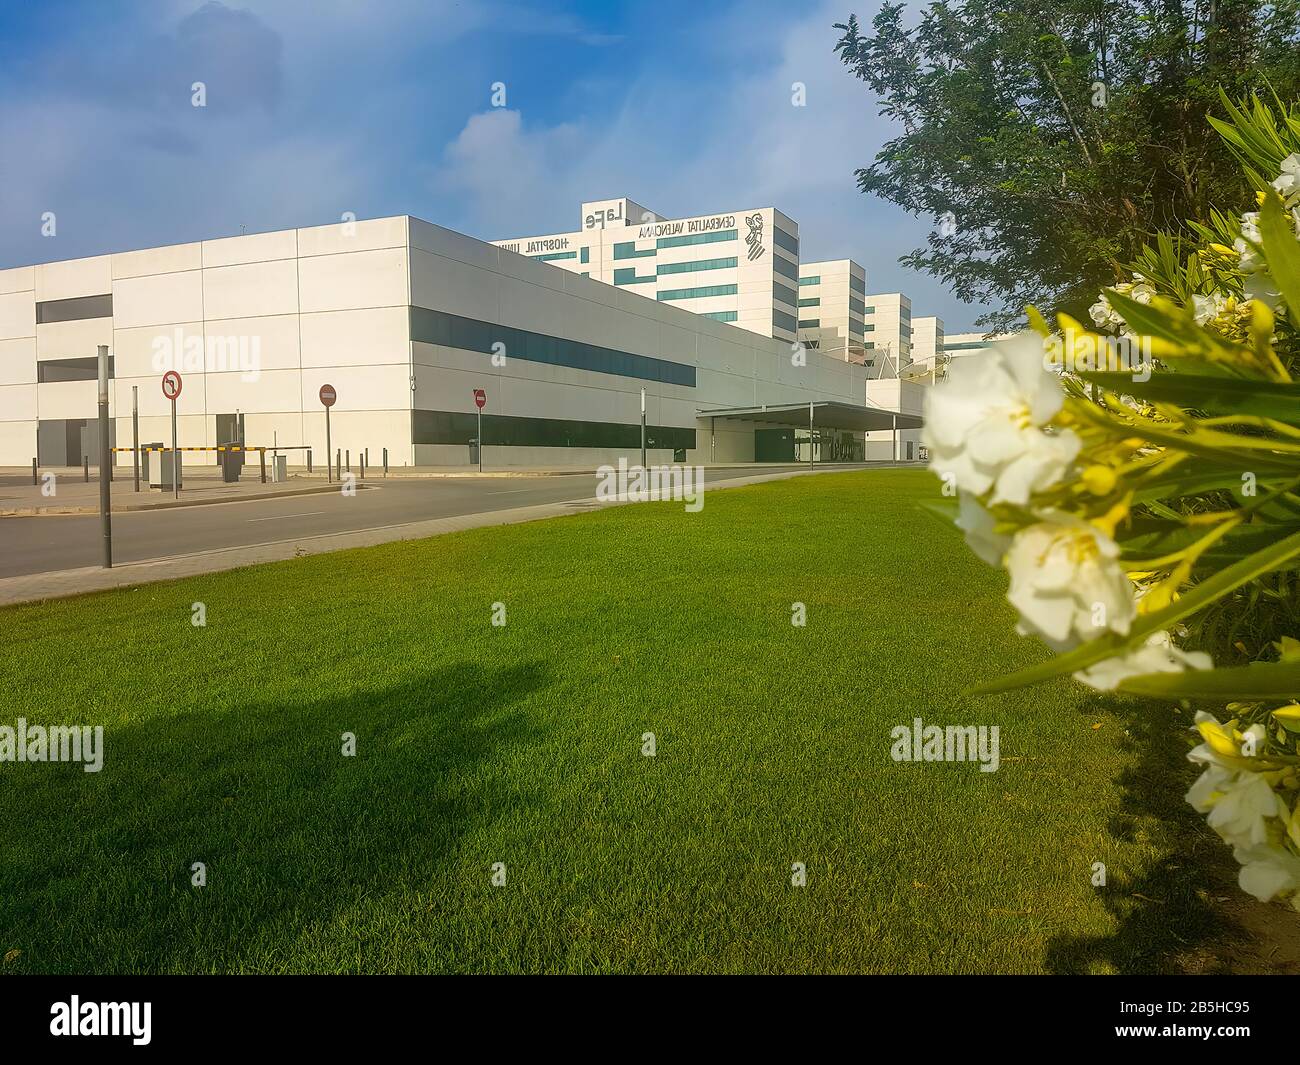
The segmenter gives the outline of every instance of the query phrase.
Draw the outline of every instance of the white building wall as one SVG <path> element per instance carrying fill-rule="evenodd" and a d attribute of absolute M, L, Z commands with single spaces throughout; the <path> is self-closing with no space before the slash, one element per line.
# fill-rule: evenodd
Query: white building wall
<path fill-rule="evenodd" d="M 217 443 L 217 415 L 243 413 L 248 445 L 312 446 L 316 463 L 325 461 L 324 415 L 316 392 L 328 380 L 340 394 L 331 416 L 333 444 L 356 453 L 369 447 L 373 463 L 387 446 L 393 465 L 410 464 L 410 371 L 406 219 L 402 217 L 227 238 L 0 271 L 0 464 L 28 463 L 37 453 L 37 422 L 95 418 L 97 389 L 93 380 L 38 382 L 39 364 L 69 358 L 94 358 L 98 344 L 108 344 L 115 365 L 109 400 L 119 446 L 130 446 L 132 389 L 138 389 L 141 442 L 171 442 L 170 405 L 160 391 L 161 369 L 175 365 L 185 384 L 177 404 L 179 446 L 210 447 Z M 36 324 L 37 303 L 105 294 L 112 296 L 112 316 Z M 188 461 L 215 465 L 215 452 Z M 303 451 L 290 451 L 291 464 L 303 462 Z M 130 464 L 130 454 L 118 453 L 117 463 Z"/>
<path fill-rule="evenodd" d="M 311 446 L 318 466 L 325 460 L 325 416 L 316 393 L 328 381 L 339 394 L 331 415 L 332 445 L 355 456 L 368 447 L 373 466 L 387 447 L 391 465 L 469 462 L 468 439 L 417 443 L 412 421 L 428 436 L 428 412 L 454 419 L 454 437 L 474 412 L 473 389 L 486 389 L 488 416 L 635 428 L 644 387 L 649 426 L 696 432 L 690 462 L 748 461 L 754 458 L 754 426 L 700 419 L 703 409 L 830 400 L 859 404 L 870 399 L 870 369 L 818 351 L 799 352 L 788 338 L 766 335 L 756 324 L 784 299 L 772 287 L 787 280 L 772 264 L 778 257 L 798 273 L 797 256 L 771 239 L 776 226 L 797 240 L 794 224 L 772 208 L 748 212 L 763 239 L 746 244 L 744 212 L 736 212 L 737 234 L 727 240 L 659 247 L 654 220 L 643 239 L 639 224 L 583 232 L 592 271 L 577 270 L 572 259 L 546 263 L 415 219 L 401 217 L 212 240 L 0 272 L 0 464 L 27 464 L 36 451 L 39 422 L 95 418 L 94 380 L 41 381 L 41 362 L 94 358 L 96 344 L 108 343 L 115 363 L 110 398 L 119 446 L 130 444 L 132 387 L 138 388 L 141 441 L 170 443 L 170 406 L 160 392 L 161 356 L 178 351 L 185 385 L 178 405 L 180 446 L 211 447 L 217 443 L 217 416 L 242 413 L 248 445 Z M 694 369 L 695 385 L 548 361 L 505 346 L 500 366 L 489 352 L 413 336 L 418 309 L 650 359 Z M 639 447 L 537 446 L 488 448 L 489 465 L 592 464 L 639 456 Z M 111 295 L 113 316 L 36 324 L 41 295 L 57 300 Z M 658 291 L 717 283 L 719 274 L 735 277 L 735 296 L 696 301 L 656 300 Z M 655 284 L 621 286 L 581 274 L 601 269 L 655 266 Z M 660 274 L 658 266 L 734 255 L 736 267 Z M 736 308 L 736 324 L 702 317 L 689 303 Z M 588 211 L 628 215 L 638 204 L 593 201 Z M 615 260 L 614 245 L 630 242 L 655 254 Z M 702 224 L 669 228 L 669 235 L 713 232 Z M 742 306 L 755 315 L 753 328 L 736 328 Z M 656 447 L 652 459 L 671 461 L 671 447 Z M 215 465 L 215 455 L 186 459 Z"/>
<path fill-rule="evenodd" d="M 625 287 L 654 299 L 659 295 L 699 289 L 727 288 L 724 293 L 663 300 L 696 314 L 724 316 L 728 323 L 752 332 L 793 342 L 796 337 L 799 264 L 797 223 L 774 208 L 745 209 L 667 220 L 624 197 L 582 204 L 582 230 L 493 241 L 494 245 L 618 287 Z M 697 262 L 711 265 L 694 271 L 674 270 L 684 264 Z M 728 240 L 699 239 L 734 233 Z M 734 265 L 717 266 L 717 260 L 734 260 Z"/>

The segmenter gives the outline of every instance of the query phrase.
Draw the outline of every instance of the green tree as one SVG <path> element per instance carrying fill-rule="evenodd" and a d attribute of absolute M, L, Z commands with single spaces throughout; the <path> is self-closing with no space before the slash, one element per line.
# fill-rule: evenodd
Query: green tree
<path fill-rule="evenodd" d="M 1102 286 L 1115 283 L 1158 231 L 1186 232 L 1184 220 L 1208 222 L 1209 204 L 1247 209 L 1252 193 L 1235 162 L 1205 117 L 1218 108 L 1220 86 L 1232 97 L 1275 90 L 1284 100 L 1300 96 L 1300 0 L 945 0 L 927 5 L 918 22 L 909 26 L 904 4 L 886 1 L 864 36 L 854 15 L 837 25 L 839 58 L 878 95 L 880 114 L 896 122 L 899 132 L 857 176 L 861 190 L 937 221 L 927 243 L 899 260 L 943 279 L 960 299 L 994 307 L 979 323 L 1000 330 L 1022 319 L 1025 304 L 1082 317 Z"/>

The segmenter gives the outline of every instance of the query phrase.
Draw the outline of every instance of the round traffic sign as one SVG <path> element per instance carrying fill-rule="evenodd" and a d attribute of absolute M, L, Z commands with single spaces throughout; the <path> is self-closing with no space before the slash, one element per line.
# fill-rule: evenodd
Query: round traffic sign
<path fill-rule="evenodd" d="M 337 393 L 334 387 L 329 384 L 323 384 L 319 391 L 319 398 L 321 403 L 326 407 L 332 407 L 335 403 L 337 399 Z"/>
<path fill-rule="evenodd" d="M 486 394 L 484 389 L 474 389 L 473 392 L 475 401 L 478 408 L 483 408 L 486 403 Z"/>
<path fill-rule="evenodd" d="M 180 375 L 177 371 L 169 370 L 163 374 L 161 385 L 163 393 L 166 398 L 173 401 L 177 399 L 182 390 L 182 380 Z"/>

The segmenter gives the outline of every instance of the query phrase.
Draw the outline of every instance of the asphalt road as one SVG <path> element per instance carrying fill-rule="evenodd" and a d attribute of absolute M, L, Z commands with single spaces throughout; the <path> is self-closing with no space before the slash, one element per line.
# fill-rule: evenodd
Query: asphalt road
<path fill-rule="evenodd" d="M 327 493 L 151 511 L 113 514 L 112 523 L 115 562 L 136 562 L 231 547 L 247 546 L 332 533 L 354 531 L 547 503 L 594 500 L 595 478 L 587 474 L 520 478 L 405 478 L 373 482 L 350 497 Z M 52 515 L 0 518 L 0 578 L 100 564 L 99 516 Z M 706 483 L 783 471 L 789 467 L 749 467 L 706 471 Z"/>

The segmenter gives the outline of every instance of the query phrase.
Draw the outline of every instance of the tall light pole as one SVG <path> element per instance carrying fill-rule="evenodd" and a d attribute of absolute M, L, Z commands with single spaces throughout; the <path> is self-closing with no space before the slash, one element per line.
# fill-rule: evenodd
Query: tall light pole
<path fill-rule="evenodd" d="M 111 499 L 110 473 L 111 449 L 109 434 L 108 353 L 107 345 L 99 345 L 97 350 L 98 360 L 98 414 L 99 436 L 99 488 L 103 557 L 103 568 L 112 568 Z"/>
<path fill-rule="evenodd" d="M 138 386 L 132 386 L 133 406 L 132 416 L 134 490 L 137 494 L 140 490 L 140 462 L 138 416 Z"/>
<path fill-rule="evenodd" d="M 644 387 L 640 389 L 640 416 L 641 438 L 641 467 L 645 470 L 647 463 L 646 420 L 646 391 Z"/>

